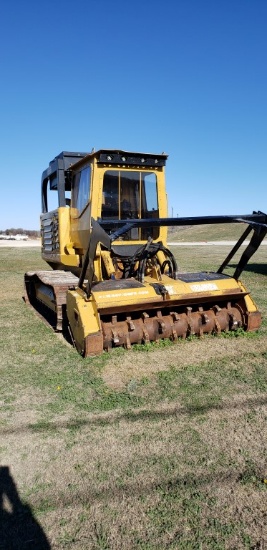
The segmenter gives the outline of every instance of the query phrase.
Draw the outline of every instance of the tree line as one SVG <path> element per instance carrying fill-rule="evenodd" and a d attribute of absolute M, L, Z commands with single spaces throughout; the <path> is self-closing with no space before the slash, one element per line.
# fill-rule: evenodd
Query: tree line
<path fill-rule="evenodd" d="M 3 234 L 7 235 L 14 236 L 18 234 L 23 235 L 27 235 L 32 238 L 39 238 L 40 236 L 40 231 L 38 230 L 28 230 L 21 228 L 10 228 L 0 232 Z"/>

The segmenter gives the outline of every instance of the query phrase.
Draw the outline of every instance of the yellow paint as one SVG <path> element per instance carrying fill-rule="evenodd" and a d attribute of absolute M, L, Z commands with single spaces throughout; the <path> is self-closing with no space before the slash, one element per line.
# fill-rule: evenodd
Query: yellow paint
<path fill-rule="evenodd" d="M 92 298 L 88 301 L 85 300 L 85 293 L 80 289 L 67 292 L 67 314 L 72 333 L 76 346 L 80 353 L 83 353 L 84 349 L 84 341 L 87 335 L 97 333 L 101 328 L 99 315 L 96 304 Z"/>

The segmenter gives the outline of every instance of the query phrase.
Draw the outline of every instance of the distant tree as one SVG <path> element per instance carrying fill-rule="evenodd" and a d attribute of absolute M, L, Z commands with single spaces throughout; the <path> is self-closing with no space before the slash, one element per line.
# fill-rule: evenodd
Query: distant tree
<path fill-rule="evenodd" d="M 30 237 L 35 238 L 39 238 L 40 236 L 40 231 L 38 230 L 28 230 L 21 228 L 14 228 L 12 227 L 1 232 L 4 233 L 7 235 L 11 235 L 13 236 L 18 234 L 27 235 Z"/>

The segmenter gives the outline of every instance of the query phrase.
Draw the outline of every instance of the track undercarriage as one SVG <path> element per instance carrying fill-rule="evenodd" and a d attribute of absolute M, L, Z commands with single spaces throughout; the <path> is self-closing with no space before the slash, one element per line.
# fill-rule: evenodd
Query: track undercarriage
<path fill-rule="evenodd" d="M 55 270 L 48 271 L 26 272 L 24 278 L 24 289 L 25 287 L 24 297 L 25 301 L 33 307 L 43 318 L 50 325 L 58 332 L 64 331 L 67 327 L 66 308 L 66 295 L 67 291 L 76 287 L 79 279 L 70 272 Z"/>

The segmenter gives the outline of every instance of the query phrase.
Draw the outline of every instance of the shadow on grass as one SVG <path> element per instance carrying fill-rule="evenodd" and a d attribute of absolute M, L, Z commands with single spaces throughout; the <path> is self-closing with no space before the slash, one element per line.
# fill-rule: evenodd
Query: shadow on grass
<path fill-rule="evenodd" d="M 12 477 L 8 466 L 2 466 L 0 469 L 0 549 L 7 550 L 50 550 L 51 547 L 45 534 L 38 522 L 35 519 L 29 505 L 23 503 L 20 499 L 16 485 Z"/>
<path fill-rule="evenodd" d="M 244 270 L 245 271 L 263 275 L 266 275 L 267 277 L 267 252 L 266 254 L 266 263 L 251 263 L 247 264 Z M 234 268 L 238 267 L 237 266 L 237 264 L 232 264 L 231 262 L 231 267 Z"/>
<path fill-rule="evenodd" d="M 232 409 L 237 410 L 241 408 L 262 406 L 267 404 L 267 397 L 263 397 L 253 398 L 245 400 L 240 403 L 221 403 L 216 402 L 204 404 L 195 404 L 183 406 L 170 407 L 163 411 L 145 409 L 137 410 L 131 410 L 126 412 L 110 411 L 98 414 L 94 413 L 91 418 L 83 419 L 76 419 L 64 420 L 55 422 L 41 421 L 23 426 L 19 426 L 15 428 L 4 428 L 0 429 L 0 434 L 7 435 L 17 433 L 23 433 L 29 431 L 40 433 L 45 432 L 56 433 L 59 429 L 70 430 L 78 430 L 85 426 L 101 426 L 103 427 L 118 423 L 122 421 L 137 422 L 141 420 L 158 421 L 167 417 L 184 415 L 193 416 L 206 413 L 213 410 L 228 410 Z"/>
<path fill-rule="evenodd" d="M 221 486 L 232 486 L 236 484 L 252 484 L 262 488 L 264 491 L 265 488 L 261 473 L 256 466 L 252 464 L 248 467 L 244 464 L 231 469 L 227 465 L 223 468 L 212 471 L 177 476 L 164 476 L 164 479 L 158 479 L 154 481 L 148 480 L 143 481 L 132 479 L 119 480 L 119 483 L 114 485 L 114 481 L 112 478 L 109 484 L 93 488 L 90 480 L 84 482 L 81 489 L 76 489 L 75 493 L 70 494 L 64 490 L 59 493 L 47 495 L 50 507 L 58 507 L 58 500 L 60 500 L 60 508 L 64 508 L 79 504 L 92 506 L 95 503 L 111 501 L 118 500 L 156 493 L 167 503 L 172 499 L 175 501 L 182 499 L 187 495 L 198 490 L 214 484 L 217 489 Z M 50 548 L 49 546 L 33 546 L 32 548 L 40 550 Z M 25 547 L 17 547 L 21 550 Z M 38 501 L 36 504 L 38 508 Z"/>
<path fill-rule="evenodd" d="M 22 299 L 26 306 L 31 308 L 35 315 L 43 321 L 45 325 L 52 329 L 55 334 L 62 336 L 63 340 L 74 348 L 74 344 L 70 335 L 68 328 L 66 313 L 66 306 L 64 307 L 62 312 L 63 314 L 63 327 L 62 331 L 57 331 L 56 328 L 57 321 L 56 314 L 46 306 L 34 299 L 29 297 L 26 301 L 25 296 L 22 296 Z"/>

